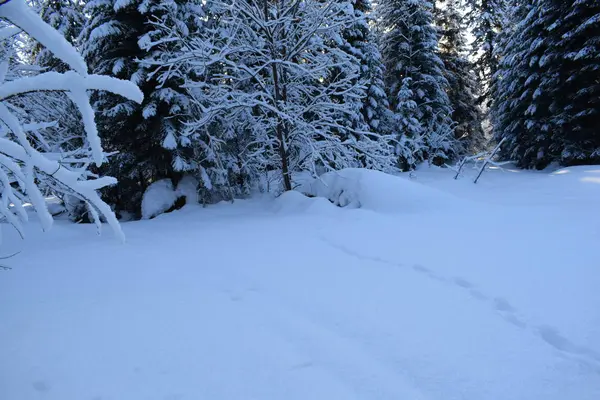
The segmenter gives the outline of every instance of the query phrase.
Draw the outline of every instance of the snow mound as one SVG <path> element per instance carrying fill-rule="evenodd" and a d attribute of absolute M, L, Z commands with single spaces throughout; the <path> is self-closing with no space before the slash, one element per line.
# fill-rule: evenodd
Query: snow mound
<path fill-rule="evenodd" d="M 66 208 L 64 204 L 63 204 L 61 200 L 53 196 L 54 197 L 46 198 L 46 205 L 48 210 L 52 216 L 56 216 L 65 212 Z"/>
<path fill-rule="evenodd" d="M 142 201 L 142 219 L 151 219 L 163 213 L 173 206 L 179 196 L 174 189 L 170 179 L 162 179 L 151 184 L 144 193 Z"/>
<path fill-rule="evenodd" d="M 301 192 L 318 197 L 324 197 L 339 207 L 362 208 L 385 213 L 396 213 L 428 210 L 433 211 L 444 208 L 452 207 L 460 201 L 451 195 L 409 180 L 377 171 L 365 169 L 345 169 L 340 171 L 326 173 L 319 178 L 301 188 Z"/>
<path fill-rule="evenodd" d="M 330 214 L 336 210 L 336 207 L 328 200 L 324 198 L 311 198 L 297 191 L 289 191 L 284 193 L 275 199 L 273 211 L 278 214 L 285 215 L 303 213 L 320 214 L 318 213 Z"/>
<path fill-rule="evenodd" d="M 577 199 L 581 201 L 596 202 L 600 197 L 600 166 L 577 166 L 573 167 L 562 168 L 550 174 L 549 179 L 542 183 L 542 187 L 549 191 L 555 192 L 558 197 Z"/>
<path fill-rule="evenodd" d="M 572 167 L 562 168 L 550 174 L 551 177 L 559 177 L 585 183 L 594 183 L 600 185 L 600 166 L 578 166 Z"/>
<path fill-rule="evenodd" d="M 194 177 L 190 175 L 185 175 L 179 182 L 176 188 L 176 193 L 178 197 L 185 197 L 186 201 L 186 204 L 195 204 L 199 202 L 198 193 L 197 189 L 199 185 L 199 181 Z"/>

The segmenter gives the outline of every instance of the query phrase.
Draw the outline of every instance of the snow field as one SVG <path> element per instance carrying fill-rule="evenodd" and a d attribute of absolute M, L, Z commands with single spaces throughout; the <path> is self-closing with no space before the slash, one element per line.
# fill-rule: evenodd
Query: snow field
<path fill-rule="evenodd" d="M 28 242 L 6 237 L 6 243 L 24 250 L 0 276 L 0 398 L 9 400 L 48 399 L 160 399 L 494 399 L 596 399 L 600 397 L 600 304 L 597 244 L 600 218 L 594 210 L 600 187 L 594 179 L 600 169 L 571 168 L 555 174 L 489 171 L 476 186 L 464 178 L 454 182 L 449 171 L 421 168 L 412 180 L 356 170 L 326 176 L 312 188 L 335 202 L 342 189 L 351 205 L 342 209 L 324 198 L 310 198 L 291 192 L 274 199 L 266 197 L 207 207 L 191 206 L 150 220 L 122 224 L 128 241 L 122 246 L 109 235 L 94 237 L 94 227 L 58 221 L 51 232 L 42 235 L 33 221 L 28 226 Z M 394 209 L 395 198 L 403 205 L 412 197 L 418 205 L 406 211 Z"/>

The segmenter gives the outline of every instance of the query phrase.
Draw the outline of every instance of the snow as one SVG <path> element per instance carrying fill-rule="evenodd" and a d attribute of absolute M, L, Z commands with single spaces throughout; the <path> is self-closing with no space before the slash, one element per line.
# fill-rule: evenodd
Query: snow
<path fill-rule="evenodd" d="M 175 203 L 178 197 L 178 194 L 175 190 L 170 179 L 163 179 L 152 183 L 146 190 L 143 196 L 141 207 L 142 207 L 142 219 L 148 219 L 153 218 L 163 213 L 172 207 Z"/>
<path fill-rule="evenodd" d="M 24 225 L 29 239 L 22 242 L 13 231 L 5 230 L 3 254 L 22 253 L 1 263 L 13 269 L 0 272 L 0 359 L 10 361 L 0 363 L 0 398 L 9 400 L 120 399 L 136 400 L 235 399 L 267 399 L 591 400 L 600 399 L 600 279 L 598 247 L 600 221 L 597 206 L 600 195 L 600 167 L 578 167 L 539 172 L 493 169 L 485 172 L 477 185 L 471 183 L 477 171 L 469 169 L 455 182 L 454 171 L 422 167 L 411 176 L 392 177 L 369 171 L 348 170 L 326 175 L 312 186 L 316 192 L 336 201 L 335 190 L 344 189 L 354 207 L 338 207 L 323 197 L 310 198 L 294 192 L 208 206 L 189 206 L 156 219 L 122 224 L 129 242 L 119 245 L 108 235 L 97 237 L 93 226 L 57 220 L 52 232 L 41 234 L 36 220 Z"/>
<path fill-rule="evenodd" d="M 456 206 L 457 202 L 453 196 L 408 180 L 373 170 L 359 169 L 347 169 L 326 173 L 320 178 L 300 188 L 301 191 L 313 196 L 323 197 L 342 207 L 363 208 L 384 213 L 400 213 L 430 210 L 448 209 Z"/>
<path fill-rule="evenodd" d="M 199 183 L 197 179 L 190 175 L 185 175 L 178 183 L 176 189 L 176 193 L 178 197 L 186 197 L 186 204 L 196 204 L 199 202 L 199 198 L 197 189 L 199 185 Z"/>
<path fill-rule="evenodd" d="M 70 45 L 62 35 L 47 24 L 22 0 L 11 0 L 0 5 L 0 16 L 7 19 L 26 32 L 54 54 L 57 57 L 65 62 L 78 73 L 83 75 L 87 74 L 87 67 L 85 62 L 74 47 Z"/>
<path fill-rule="evenodd" d="M 81 89 L 90 90 L 100 90 L 109 91 L 139 103 L 143 100 L 143 94 L 139 88 L 131 82 L 107 76 L 99 75 L 81 75 L 73 71 L 69 71 L 65 73 L 48 72 L 33 76 L 25 77 L 2 83 L 0 87 L 0 99 L 4 99 L 16 95 L 34 91 L 77 91 Z"/>
<path fill-rule="evenodd" d="M 137 102 L 142 102 L 143 94 L 133 83 L 106 76 L 87 75 L 87 66 L 75 48 L 68 43 L 56 30 L 46 23 L 21 0 L 12 0 L 9 2 L 0 4 L 0 17 L 11 22 L 45 47 L 57 57 L 75 69 L 66 73 L 48 72 L 33 76 L 27 76 L 4 82 L 10 65 L 6 59 L 0 66 L 0 118 L 15 137 L 0 136 L 3 164 L 8 171 L 0 170 L 0 178 L 2 182 L 4 203 L 0 208 L 0 214 L 22 235 L 21 223 L 8 208 L 9 202 L 16 205 L 16 209 L 20 210 L 21 199 L 25 199 L 33 205 L 37 212 L 42 228 L 46 230 L 50 229 L 53 223 L 52 215 L 38 186 L 50 183 L 53 188 L 59 187 L 66 192 L 73 192 L 90 204 L 89 211 L 99 230 L 101 228 L 100 217 L 103 216 L 111 226 L 117 237 L 124 242 L 124 236 L 116 217 L 109 206 L 104 203 L 96 191 L 105 186 L 116 184 L 116 179 L 109 177 L 101 177 L 96 179 L 84 180 L 88 176 L 79 168 L 72 168 L 66 160 L 56 159 L 52 153 L 45 153 L 33 147 L 27 133 L 32 124 L 22 124 L 21 120 L 32 111 L 26 106 L 19 108 L 5 102 L 11 97 L 24 93 L 48 91 L 66 91 L 81 113 L 92 158 L 98 167 L 104 160 L 104 155 L 94 119 L 94 111 L 90 105 L 87 90 L 92 89 L 110 91 Z M 16 177 L 21 191 L 17 195 L 8 179 L 7 172 Z M 47 145 L 43 137 L 35 132 L 37 141 Z M 83 157 L 78 162 L 86 162 Z"/>

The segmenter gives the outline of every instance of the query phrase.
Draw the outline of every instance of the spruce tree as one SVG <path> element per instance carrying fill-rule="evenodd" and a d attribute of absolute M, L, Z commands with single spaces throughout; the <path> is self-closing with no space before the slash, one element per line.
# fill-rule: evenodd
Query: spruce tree
<path fill-rule="evenodd" d="M 370 0 L 351 0 L 355 19 L 350 26 L 343 31 L 342 35 L 345 40 L 345 45 L 353 55 L 355 55 L 360 63 L 360 78 L 366 87 L 364 100 L 362 98 L 361 110 L 364 120 L 372 132 L 380 132 L 389 105 L 385 91 L 383 79 L 383 64 L 374 33 L 370 25 L 372 9 Z"/>
<path fill-rule="evenodd" d="M 475 61 L 476 72 L 484 89 L 481 94 L 479 101 L 485 107 L 489 107 L 491 103 L 491 96 L 490 89 L 492 84 L 492 79 L 498 69 L 499 56 L 496 48 L 498 41 L 498 36 L 502 31 L 505 19 L 506 5 L 506 0 L 466 0 L 466 5 L 468 10 L 467 17 L 467 21 L 474 37 L 471 54 Z"/>
<path fill-rule="evenodd" d="M 372 11 L 370 0 L 339 0 L 340 4 L 346 5 L 349 14 L 347 26 L 341 31 L 341 44 L 331 43 L 350 55 L 352 62 L 356 64 L 357 74 L 355 80 L 357 84 L 352 92 L 346 93 L 340 101 L 354 106 L 351 114 L 344 113 L 339 117 L 347 122 L 347 127 L 343 135 L 345 140 L 351 140 L 357 148 L 362 166 L 386 171 L 392 163 L 392 147 L 388 138 L 389 130 L 385 128 L 386 122 L 389 118 L 389 105 L 384 88 L 382 59 L 373 33 L 369 23 L 371 19 L 369 15 Z M 332 75 L 337 79 L 343 79 L 348 74 L 340 68 L 336 68 Z"/>
<path fill-rule="evenodd" d="M 455 138 L 461 142 L 461 150 L 470 153 L 477 152 L 484 147 L 486 141 L 482 125 L 483 115 L 477 104 L 477 100 L 480 92 L 476 76 L 473 70 L 473 65 L 469 60 L 467 55 L 466 28 L 463 23 L 463 16 L 459 10 L 460 0 L 446 0 L 438 10 L 436 17 L 440 32 L 439 53 L 445 66 L 446 78 L 448 82 L 448 93 L 453 111 L 452 118 L 455 124 Z"/>
<path fill-rule="evenodd" d="M 514 30 L 512 37 L 506 43 L 503 49 L 504 54 L 500 65 L 494 90 L 496 97 L 492 109 L 492 117 L 495 139 L 499 141 L 505 139 L 501 152 L 504 158 L 515 160 L 519 166 L 524 167 L 544 166 L 550 161 L 548 157 L 552 140 L 550 127 L 539 118 L 531 119 L 530 114 L 540 112 L 534 104 L 534 94 L 539 86 L 541 78 L 545 72 L 543 67 L 538 62 L 545 50 L 544 29 L 542 21 L 539 17 L 539 6 L 535 0 L 530 0 L 520 4 L 515 11 Z"/>
<path fill-rule="evenodd" d="M 83 11 L 84 3 L 80 0 L 42 0 L 40 7 L 41 18 L 48 24 L 55 29 L 71 44 L 77 46 L 77 39 L 86 21 L 86 18 Z M 36 42 L 33 52 L 36 58 L 34 63 L 48 70 L 60 72 L 65 72 L 69 69 L 68 65 L 56 57 L 46 48 Z"/>
<path fill-rule="evenodd" d="M 81 34 L 82 52 L 92 73 L 109 75 L 131 81 L 138 85 L 144 94 L 144 103 L 140 106 L 110 94 L 102 94 L 95 97 L 94 105 L 97 110 L 99 130 L 106 142 L 106 150 L 113 153 L 108 162 L 108 173 L 118 178 L 119 184 L 105 193 L 106 200 L 115 206 L 117 212 L 126 211 L 139 217 L 142 195 L 149 184 L 157 179 L 170 178 L 174 180 L 181 176 L 181 170 L 192 169 L 190 163 L 185 161 L 186 146 L 190 142 L 179 136 L 187 106 L 187 98 L 181 88 L 182 80 L 175 78 L 169 81 L 158 81 L 153 73 L 153 67 L 143 61 L 157 56 L 141 47 L 157 39 L 152 35 L 158 30 L 152 22 L 162 22 L 176 14 L 180 9 L 185 13 L 187 2 L 173 1 L 169 2 L 130 0 L 93 0 L 86 4 L 86 11 L 91 17 Z M 178 25 L 184 34 L 187 30 L 186 21 L 183 17 Z"/>
<path fill-rule="evenodd" d="M 551 46 L 551 50 L 541 62 L 551 62 L 551 76 L 558 76 L 558 86 L 552 86 L 554 97 L 550 110 L 553 114 L 552 123 L 561 134 L 560 162 L 565 165 L 584 164 L 600 164 L 600 131 L 597 126 L 600 119 L 600 2 L 593 0 L 561 1 L 554 0 L 549 8 L 553 6 L 557 8 L 558 21 L 547 27 L 556 39 Z"/>
<path fill-rule="evenodd" d="M 401 104 L 406 103 L 405 94 L 410 93 L 416 106 L 416 111 L 414 116 L 421 126 L 424 136 L 418 143 L 423 145 L 424 149 L 416 150 L 414 154 L 422 154 L 422 158 L 414 161 L 418 162 L 427 159 L 438 165 L 454 157 L 458 150 L 458 144 L 454 138 L 453 125 L 451 118 L 452 110 L 446 90 L 448 83 L 445 76 L 444 65 L 437 52 L 438 35 L 433 23 L 433 5 L 431 1 L 413 0 L 384 0 L 379 6 L 378 18 L 382 34 L 381 45 L 386 73 L 386 82 L 391 109 L 397 112 L 403 112 Z M 412 140 L 417 138 L 410 137 L 411 132 L 404 131 L 400 124 L 396 129 L 400 142 L 406 142 L 405 135 Z M 400 165 L 408 163 L 412 168 L 415 163 L 402 158 L 402 151 L 397 151 Z M 410 78 L 410 90 L 406 89 L 406 78 Z"/>
<path fill-rule="evenodd" d="M 495 91 L 499 97 L 493 109 L 495 139 L 506 139 L 504 149 L 505 157 L 516 160 L 519 166 L 529 168 L 543 168 L 553 161 L 567 165 L 599 162 L 600 140 L 595 126 L 600 108 L 598 97 L 600 86 L 598 79 L 600 68 L 599 50 L 600 26 L 599 20 L 600 6 L 594 1 L 578 0 L 565 2 L 550 0 L 532 0 L 521 3 L 515 15 L 519 17 L 512 40 L 507 42 L 497 85 Z"/>

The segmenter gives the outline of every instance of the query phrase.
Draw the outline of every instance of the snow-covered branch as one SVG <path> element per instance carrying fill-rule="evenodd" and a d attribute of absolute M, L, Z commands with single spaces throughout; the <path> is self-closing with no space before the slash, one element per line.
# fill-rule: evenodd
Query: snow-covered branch
<path fill-rule="evenodd" d="M 141 101 L 143 96 L 139 89 L 132 83 L 105 76 L 88 75 L 86 65 L 75 49 L 57 32 L 48 25 L 21 0 L 12 0 L 0 6 L 0 38 L 4 57 L 0 64 L 0 120 L 4 128 L 0 139 L 0 215 L 22 234 L 21 221 L 28 219 L 23 207 L 24 202 L 30 202 L 36 211 L 44 229 L 50 229 L 52 222 L 52 217 L 47 208 L 41 188 L 50 187 L 58 194 L 66 193 L 78 197 L 86 202 L 99 227 L 101 216 L 109 223 L 119 238 L 125 239 L 116 218 L 108 205 L 102 201 L 97 191 L 102 188 L 117 183 L 114 178 L 106 177 L 94 178 L 87 168 L 92 160 L 98 166 L 104 161 L 105 155 L 101 145 L 88 95 L 88 90 L 100 90 L 112 92 L 137 102 Z M 13 35 L 19 29 L 44 46 L 74 70 L 65 73 L 49 72 L 36 74 L 34 70 L 10 61 L 16 51 Z M 75 135 L 61 131 L 59 125 L 51 116 L 63 110 L 69 98 L 82 118 L 84 135 Z M 49 121 L 40 120 L 50 117 Z"/>

